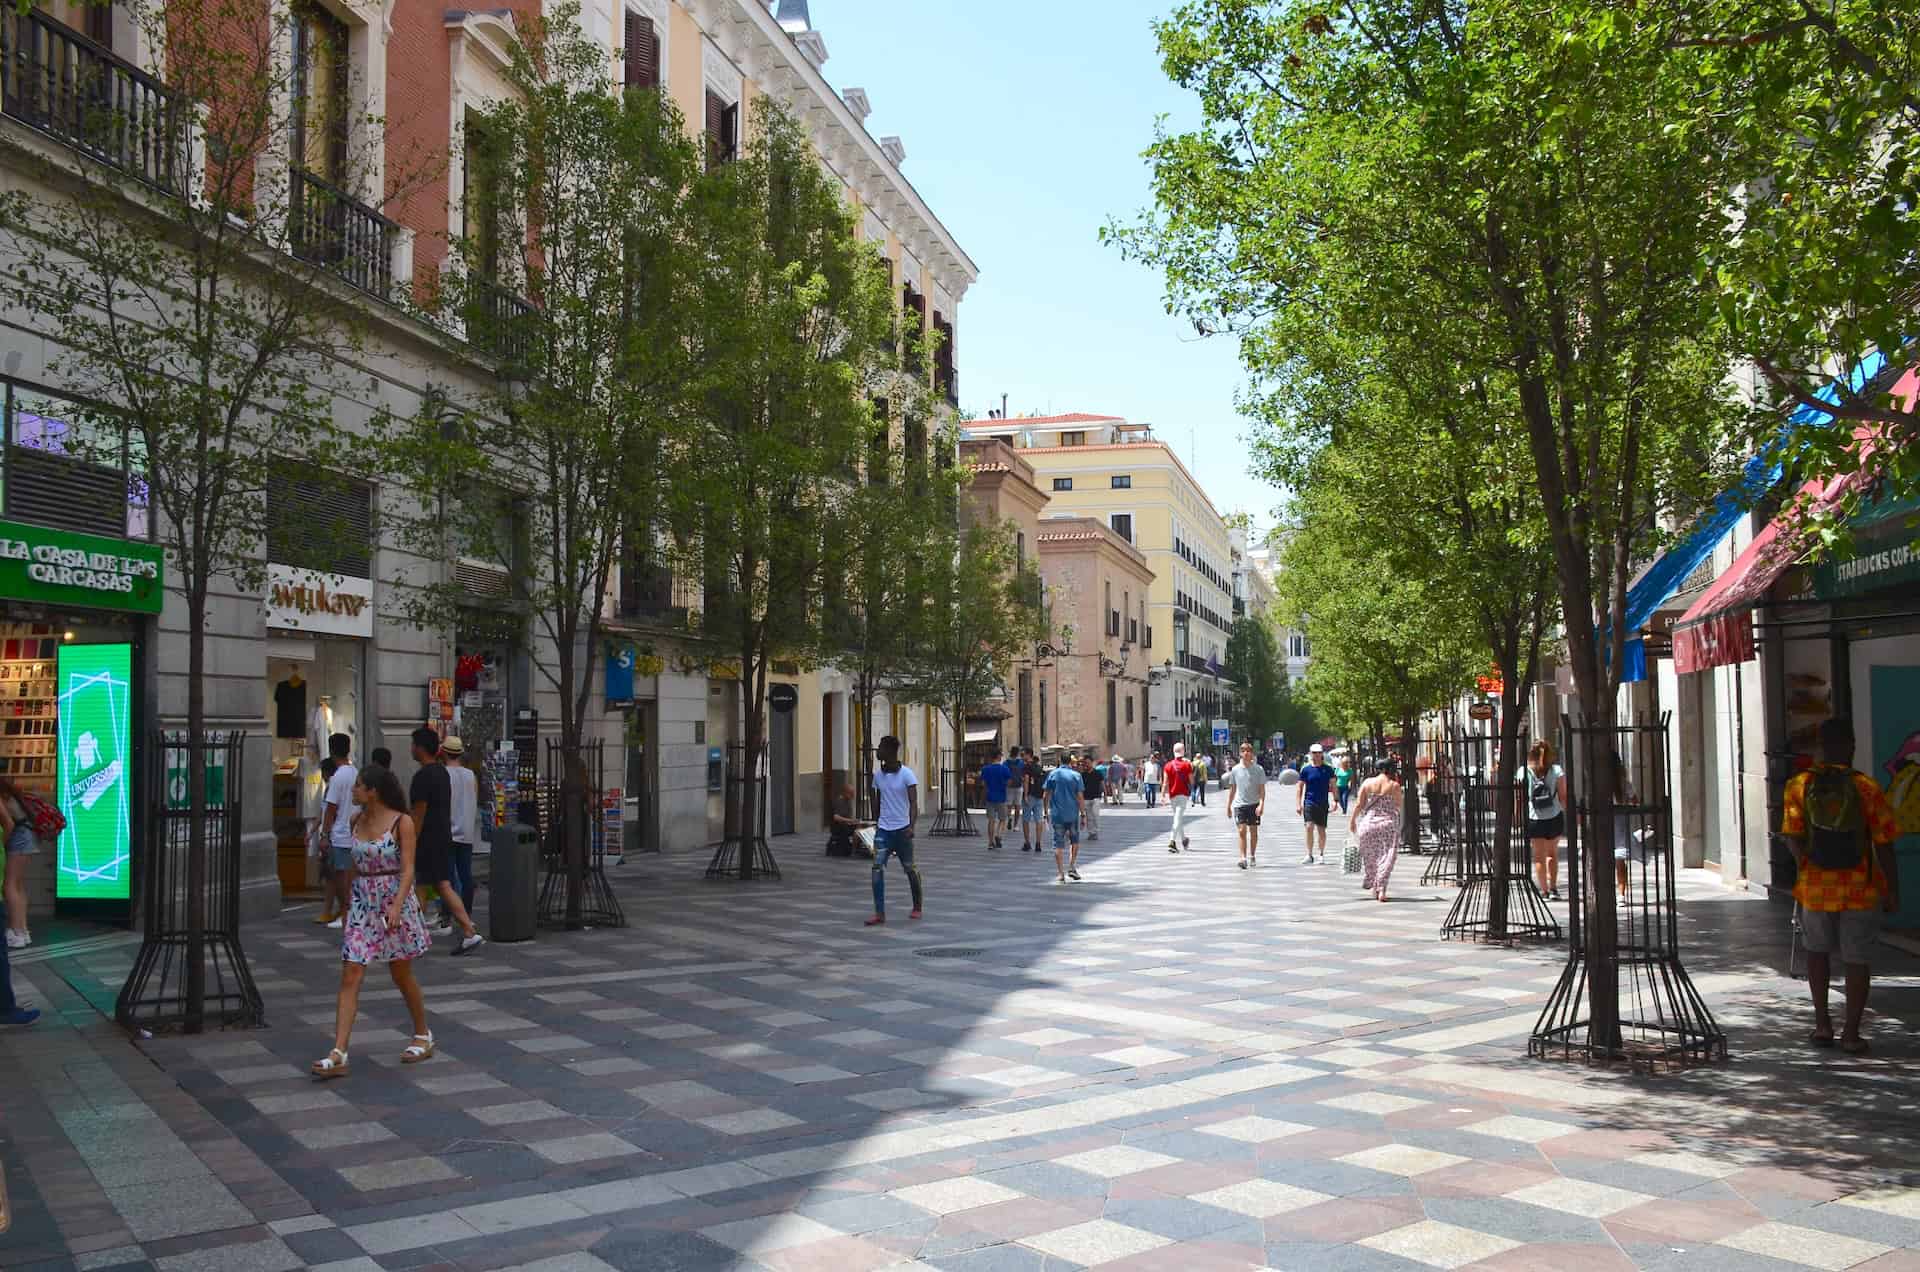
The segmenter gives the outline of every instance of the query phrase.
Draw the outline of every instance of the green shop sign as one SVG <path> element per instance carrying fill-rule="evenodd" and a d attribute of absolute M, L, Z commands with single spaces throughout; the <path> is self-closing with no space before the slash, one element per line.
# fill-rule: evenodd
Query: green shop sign
<path fill-rule="evenodd" d="M 1920 584 L 1920 499 L 1920 495 L 1905 499 L 1882 502 L 1863 510 L 1853 521 L 1854 552 L 1842 559 L 1821 561 L 1812 571 L 1812 591 L 1821 600 L 1835 600 L 1862 596 L 1895 586 Z"/>
<path fill-rule="evenodd" d="M 160 613 L 164 598 L 163 550 L 155 545 L 0 520 L 0 596 L 54 604 Z"/>
<path fill-rule="evenodd" d="M 58 725 L 57 804 L 67 823 L 57 840 L 56 896 L 62 899 L 128 900 L 131 881 L 131 645 L 61 645 L 57 658 Z"/>

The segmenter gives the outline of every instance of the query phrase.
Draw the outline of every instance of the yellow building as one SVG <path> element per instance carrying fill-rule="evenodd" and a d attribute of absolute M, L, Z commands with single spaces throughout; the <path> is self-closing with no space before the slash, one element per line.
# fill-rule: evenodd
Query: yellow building
<path fill-rule="evenodd" d="M 1135 546 L 1154 575 L 1143 606 L 1141 640 L 1127 651 L 1130 672 L 1154 669 L 1148 721 L 1155 744 L 1203 741 L 1230 688 L 1222 665 L 1234 613 L 1232 541 L 1221 515 L 1170 446 L 1154 438 L 1151 426 L 1117 416 L 1078 413 L 1040 417 L 975 419 L 964 424 L 968 438 L 1004 438 L 1033 467 L 1039 489 L 1049 497 L 1045 517 L 1094 517 Z"/>

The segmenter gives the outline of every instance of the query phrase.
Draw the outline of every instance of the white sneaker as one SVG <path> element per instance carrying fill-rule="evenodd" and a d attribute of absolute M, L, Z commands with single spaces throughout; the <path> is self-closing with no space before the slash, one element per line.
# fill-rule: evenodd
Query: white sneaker
<path fill-rule="evenodd" d="M 7 947 L 11 949 L 25 948 L 31 944 L 31 938 L 27 931 L 7 929 L 5 938 Z"/>
<path fill-rule="evenodd" d="M 339 930 L 343 929 L 343 917 L 336 918 L 325 926 L 331 930 Z"/>

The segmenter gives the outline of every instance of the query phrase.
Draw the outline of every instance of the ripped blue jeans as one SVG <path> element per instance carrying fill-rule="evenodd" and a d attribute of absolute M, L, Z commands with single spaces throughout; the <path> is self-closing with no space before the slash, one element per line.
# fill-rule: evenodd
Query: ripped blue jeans
<path fill-rule="evenodd" d="M 898 858 L 908 878 L 914 910 L 922 908 L 922 880 L 914 861 L 914 839 L 906 830 L 879 830 L 875 833 L 875 851 L 872 869 L 872 879 L 874 910 L 876 914 L 885 914 L 885 867 L 890 855 Z"/>

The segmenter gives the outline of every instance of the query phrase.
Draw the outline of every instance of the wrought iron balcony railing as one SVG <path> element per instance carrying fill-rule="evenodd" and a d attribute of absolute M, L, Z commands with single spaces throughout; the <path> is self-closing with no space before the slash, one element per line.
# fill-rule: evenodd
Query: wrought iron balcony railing
<path fill-rule="evenodd" d="M 168 194 L 185 196 L 188 182 L 190 109 L 186 101 L 163 83 L 77 31 L 37 11 L 0 5 L 0 111 Z"/>
<path fill-rule="evenodd" d="M 295 167 L 291 173 L 289 238 L 292 252 L 297 258 L 333 267 L 346 282 L 383 300 L 391 297 L 393 249 L 400 229 L 397 223 L 308 171 Z"/>

